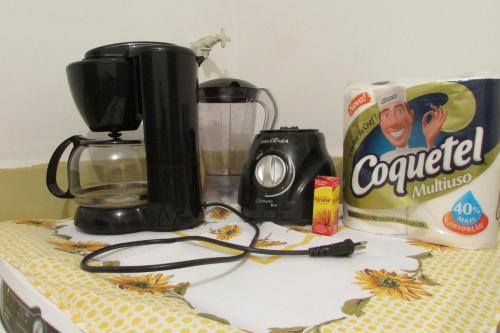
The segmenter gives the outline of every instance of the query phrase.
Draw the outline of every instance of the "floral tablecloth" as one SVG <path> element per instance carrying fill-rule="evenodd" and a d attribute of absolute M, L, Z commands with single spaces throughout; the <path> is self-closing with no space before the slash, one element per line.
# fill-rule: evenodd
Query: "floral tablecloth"
<path fill-rule="evenodd" d="M 329 237 L 311 234 L 308 228 L 279 226 L 272 223 L 263 223 L 259 247 L 277 249 L 300 249 L 340 241 L 346 238 L 368 242 L 367 249 L 347 258 L 321 258 L 262 256 L 253 255 L 241 262 L 196 267 L 164 272 L 137 274 L 91 274 L 80 270 L 79 264 L 83 255 L 108 244 L 141 239 L 175 237 L 188 234 L 204 235 L 245 245 L 252 235 L 251 228 L 234 215 L 217 208 L 206 211 L 207 222 L 195 229 L 172 233 L 145 232 L 116 236 L 87 235 L 78 231 L 70 220 L 19 220 L 0 223 L 0 257 L 19 270 L 43 295 L 65 313 L 84 332 L 290 332 L 495 332 L 500 318 L 500 246 L 486 250 L 462 250 L 394 237 L 370 234 L 343 228 L 336 235 Z M 149 264 L 218 255 L 226 250 L 202 243 L 158 245 L 116 251 L 100 259 L 109 264 Z"/>

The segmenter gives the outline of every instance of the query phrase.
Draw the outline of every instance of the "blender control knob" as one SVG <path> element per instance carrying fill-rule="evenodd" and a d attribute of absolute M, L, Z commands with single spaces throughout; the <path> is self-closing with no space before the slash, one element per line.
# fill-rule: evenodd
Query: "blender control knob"
<path fill-rule="evenodd" d="M 260 159 L 257 164 L 255 168 L 255 177 L 258 183 L 263 187 L 268 188 L 272 188 L 277 186 L 282 183 L 285 177 L 286 173 L 286 164 L 284 160 L 280 157 L 275 155 L 267 155 Z"/>

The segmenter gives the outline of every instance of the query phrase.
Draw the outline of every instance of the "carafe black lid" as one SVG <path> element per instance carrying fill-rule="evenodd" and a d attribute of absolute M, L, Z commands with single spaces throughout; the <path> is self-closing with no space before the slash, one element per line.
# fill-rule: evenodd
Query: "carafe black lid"
<path fill-rule="evenodd" d="M 199 101 L 202 103 L 241 103 L 254 102 L 258 95 L 259 89 L 251 83 L 243 80 L 231 78 L 220 78 L 218 79 L 211 80 L 201 83 L 199 86 Z"/>

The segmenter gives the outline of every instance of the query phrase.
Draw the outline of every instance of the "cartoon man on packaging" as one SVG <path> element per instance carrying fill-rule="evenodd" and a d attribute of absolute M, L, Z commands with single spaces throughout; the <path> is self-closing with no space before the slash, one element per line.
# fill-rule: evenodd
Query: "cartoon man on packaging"
<path fill-rule="evenodd" d="M 391 85 L 378 97 L 377 101 L 379 109 L 380 127 L 382 132 L 385 137 L 396 149 L 385 153 L 379 158 L 383 161 L 389 163 L 394 159 L 399 156 L 431 149 L 442 128 L 447 116 L 447 112 L 444 108 L 431 105 L 431 109 L 424 114 L 422 118 L 422 130 L 426 144 L 426 148 L 422 147 L 418 147 L 410 148 L 408 144 L 411 134 L 415 113 L 406 100 L 406 90 L 403 86 L 397 85 Z"/>

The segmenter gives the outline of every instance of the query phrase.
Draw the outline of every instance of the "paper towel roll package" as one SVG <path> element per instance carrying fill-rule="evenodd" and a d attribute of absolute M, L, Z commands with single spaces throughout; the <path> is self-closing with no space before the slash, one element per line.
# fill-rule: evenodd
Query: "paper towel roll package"
<path fill-rule="evenodd" d="M 415 219 L 426 221 L 429 229 L 409 228 L 408 233 L 410 238 L 456 247 L 473 249 L 492 246 L 496 243 L 498 223 L 497 209 L 499 197 L 493 194 L 500 192 L 500 158 L 497 158 L 492 166 L 468 185 L 439 197 L 408 208 L 409 216 Z M 468 223 L 460 223 L 453 218 L 453 212 L 458 212 L 473 214 L 477 206 L 481 210 L 482 220 L 480 216 L 477 223 L 473 223 L 471 218 Z M 474 198 L 477 203 L 473 204 L 466 197 Z M 464 200 L 459 200 L 464 197 Z"/>
<path fill-rule="evenodd" d="M 359 84 L 348 88 L 345 95 L 344 130 L 344 224 L 355 229 L 384 234 L 407 234 L 409 237 L 439 244 L 472 249 L 488 247 L 495 245 L 498 229 L 498 210 L 500 187 L 500 162 L 498 158 L 500 127 L 500 78 L 471 78 L 456 80 L 442 81 Z"/>
<path fill-rule="evenodd" d="M 408 234 L 408 226 L 403 223 L 408 220 L 408 209 L 405 208 L 401 209 L 362 209 L 354 207 L 344 203 L 344 209 L 347 214 L 347 218 L 344 213 L 344 223 L 351 228 L 362 231 L 368 231 L 379 234 L 402 235 Z M 393 223 L 387 223 L 387 221 L 391 221 Z"/>

